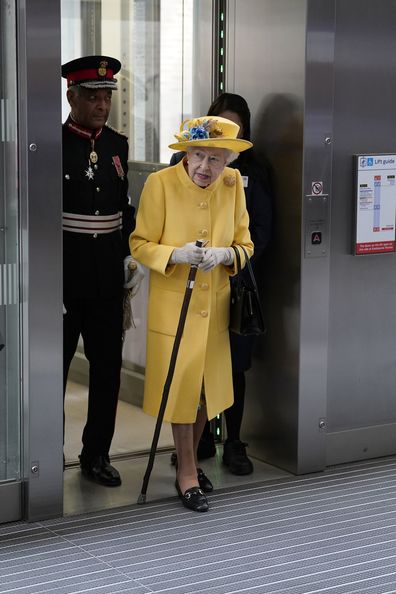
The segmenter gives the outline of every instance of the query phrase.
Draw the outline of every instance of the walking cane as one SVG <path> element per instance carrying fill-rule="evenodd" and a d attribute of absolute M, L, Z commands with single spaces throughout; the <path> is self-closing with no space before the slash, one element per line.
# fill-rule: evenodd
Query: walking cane
<path fill-rule="evenodd" d="M 191 265 L 188 277 L 178 325 L 171 355 L 169 367 L 163 390 L 161 403 L 157 419 L 151 447 L 149 459 L 144 477 L 141 492 L 136 503 L 141 504 L 146 503 L 146 496 L 148 484 L 153 466 L 161 428 L 169 394 L 171 384 L 173 377 L 179 348 L 183 332 L 190 300 L 198 267 L 198 265 Z M 197 240 L 195 244 L 198 248 L 203 246 L 203 241 Z"/>

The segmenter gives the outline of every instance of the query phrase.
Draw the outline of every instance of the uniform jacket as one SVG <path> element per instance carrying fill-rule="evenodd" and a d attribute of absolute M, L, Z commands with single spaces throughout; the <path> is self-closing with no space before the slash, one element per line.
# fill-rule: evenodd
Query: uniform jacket
<path fill-rule="evenodd" d="M 141 196 L 135 229 L 130 240 L 132 255 L 151 270 L 149 300 L 144 411 L 152 415 L 157 415 L 180 314 L 189 269 L 188 265 L 167 265 L 174 248 L 197 239 L 207 240 L 209 246 L 222 247 L 243 245 L 251 256 L 253 248 L 248 228 L 249 219 L 247 214 L 242 180 L 238 171 L 228 168 L 211 185 L 204 189 L 193 183 L 181 162 L 177 165 L 157 172 L 148 177 Z M 204 380 L 208 417 L 212 418 L 233 403 L 233 396 L 230 351 L 228 335 L 229 315 L 230 275 L 235 273 L 235 268 L 219 265 L 208 273 L 198 270 L 189 308 L 165 415 L 165 420 L 177 423 L 191 423 L 195 422 L 202 381 Z"/>
<path fill-rule="evenodd" d="M 75 125 L 69 118 L 63 126 L 63 213 L 75 215 L 101 216 L 122 214 L 122 229 L 107 234 L 79 233 L 63 230 L 64 298 L 110 298 L 121 294 L 124 281 L 123 258 L 129 254 L 128 239 L 134 227 L 134 208 L 129 205 L 127 172 L 128 146 L 126 137 L 105 125 L 94 142 L 94 149 L 98 158 L 96 164 L 90 163 L 89 156 L 92 150 L 91 140 L 87 130 Z"/>

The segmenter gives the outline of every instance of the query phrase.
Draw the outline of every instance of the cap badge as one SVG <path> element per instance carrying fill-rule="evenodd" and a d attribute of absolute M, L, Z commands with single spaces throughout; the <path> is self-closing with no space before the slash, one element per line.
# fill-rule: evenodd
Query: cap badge
<path fill-rule="evenodd" d="M 99 76 L 103 77 L 106 76 L 107 72 L 107 68 L 108 62 L 106 61 L 101 61 L 99 65 L 98 72 Z"/>

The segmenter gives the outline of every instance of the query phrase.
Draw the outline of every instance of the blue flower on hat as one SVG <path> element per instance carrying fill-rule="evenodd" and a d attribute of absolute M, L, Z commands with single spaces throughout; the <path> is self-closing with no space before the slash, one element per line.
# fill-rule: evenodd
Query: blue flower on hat
<path fill-rule="evenodd" d="M 190 136 L 191 140 L 194 140 L 205 139 L 209 138 L 209 134 L 207 130 L 206 130 L 204 126 L 195 126 L 197 127 L 192 127 L 190 130 Z"/>
<path fill-rule="evenodd" d="M 211 120 L 196 118 L 191 120 L 187 120 L 181 125 L 186 127 L 178 134 L 175 134 L 176 139 L 181 142 L 185 141 L 200 140 L 205 140 L 209 138 L 217 137 L 222 135 L 222 128 L 217 124 L 217 120 Z"/>

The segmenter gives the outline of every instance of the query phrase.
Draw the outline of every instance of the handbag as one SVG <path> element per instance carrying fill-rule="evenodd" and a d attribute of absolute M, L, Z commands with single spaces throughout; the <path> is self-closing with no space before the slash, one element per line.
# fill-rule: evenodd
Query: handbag
<path fill-rule="evenodd" d="M 256 282 L 248 255 L 243 246 L 240 246 L 245 255 L 248 274 L 248 282 L 241 276 L 241 261 L 238 249 L 232 245 L 236 255 L 237 271 L 238 271 L 236 279 L 231 284 L 230 319 L 229 330 L 237 334 L 245 336 L 254 335 L 260 335 L 266 333 L 263 314 Z"/>

